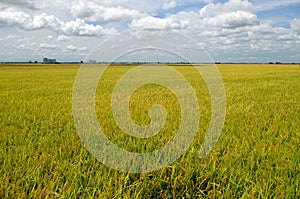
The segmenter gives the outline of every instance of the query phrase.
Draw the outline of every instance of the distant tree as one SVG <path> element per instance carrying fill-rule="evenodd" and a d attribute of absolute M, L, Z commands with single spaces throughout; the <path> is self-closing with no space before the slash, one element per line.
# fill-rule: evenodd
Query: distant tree
<path fill-rule="evenodd" d="M 29 64 L 33 63 L 31 62 L 33 61 L 29 61 Z"/>
<path fill-rule="evenodd" d="M 275 64 L 273 62 L 269 62 L 269 64 Z"/>
<path fill-rule="evenodd" d="M 81 64 L 83 64 L 83 61 L 80 61 Z"/>

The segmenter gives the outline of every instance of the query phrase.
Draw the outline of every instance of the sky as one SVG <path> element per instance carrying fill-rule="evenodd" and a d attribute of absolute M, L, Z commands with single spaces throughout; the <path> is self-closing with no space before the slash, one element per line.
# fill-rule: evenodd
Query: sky
<path fill-rule="evenodd" d="M 300 0 L 270 0 L 266 1 L 256 0 L 126 0 L 14 0 L 0 0 L 0 62 L 11 61 L 42 61 L 43 57 L 55 58 L 59 61 L 78 61 L 85 60 L 88 54 L 100 43 L 109 38 L 118 36 L 124 32 L 139 28 L 157 28 L 177 31 L 193 39 L 207 51 L 215 62 L 229 62 L 266 63 L 271 62 L 300 63 Z"/>

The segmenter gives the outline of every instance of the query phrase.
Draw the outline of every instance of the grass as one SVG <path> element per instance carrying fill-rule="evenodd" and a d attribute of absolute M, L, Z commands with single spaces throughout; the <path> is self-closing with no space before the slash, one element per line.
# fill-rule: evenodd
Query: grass
<path fill-rule="evenodd" d="M 73 85 L 79 66 L 73 65 L 0 65 L 0 198 L 145 198 L 300 198 L 300 193 L 300 144 L 300 69 L 299 65 L 218 65 L 220 72 L 223 77 L 227 95 L 227 115 L 222 134 L 214 150 L 204 159 L 198 159 L 200 147 L 209 123 L 210 113 L 210 105 L 208 92 L 204 84 L 195 71 L 188 67 L 174 67 L 189 80 L 194 88 L 200 102 L 201 116 L 198 135 L 186 154 L 169 166 L 155 172 L 138 174 L 129 174 L 110 169 L 96 160 L 83 146 L 75 129 L 72 114 L 72 93 Z M 167 124 L 159 134 L 149 139 L 135 139 L 121 132 L 114 122 L 109 104 L 112 90 L 117 81 L 131 66 L 119 67 L 114 66 L 106 72 L 99 84 L 96 99 L 96 111 L 101 126 L 113 142 L 128 150 L 142 152 L 150 151 L 160 148 L 174 136 L 179 123 L 179 106 L 173 94 L 165 88 L 149 85 L 143 87 L 133 95 L 130 103 L 133 119 L 140 124 L 149 124 L 148 108 L 154 103 L 159 103 L 165 106 L 169 114 Z"/>

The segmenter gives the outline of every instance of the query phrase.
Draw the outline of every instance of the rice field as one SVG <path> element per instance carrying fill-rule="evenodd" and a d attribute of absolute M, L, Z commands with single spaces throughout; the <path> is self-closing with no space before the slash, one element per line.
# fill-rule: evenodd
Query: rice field
<path fill-rule="evenodd" d="M 196 71 L 190 66 L 172 66 L 185 77 L 193 87 L 199 101 L 201 116 L 197 136 L 187 152 L 172 164 L 157 171 L 137 174 L 118 171 L 110 168 L 99 162 L 83 145 L 76 130 L 72 113 L 72 94 L 74 81 L 80 65 L 31 65 L 12 64 L 0 66 L 0 198 L 300 198 L 300 86 L 300 65 L 278 65 L 248 64 L 218 65 L 226 89 L 227 113 L 223 131 L 215 148 L 203 160 L 198 157 L 202 142 L 209 125 L 211 113 L 211 107 L 208 89 Z M 135 92 L 130 101 L 131 115 L 136 124 L 147 125 L 150 121 L 148 111 L 152 104 L 157 103 L 163 105 L 169 114 L 166 125 L 158 134 L 148 139 L 138 139 L 125 134 L 115 124 L 110 105 L 111 94 L 117 82 L 133 66 L 113 66 L 106 71 L 98 86 L 96 96 L 96 113 L 100 124 L 109 139 L 120 147 L 132 152 L 147 152 L 161 148 L 175 136 L 180 122 L 180 107 L 173 93 L 158 85 L 146 85 Z"/>

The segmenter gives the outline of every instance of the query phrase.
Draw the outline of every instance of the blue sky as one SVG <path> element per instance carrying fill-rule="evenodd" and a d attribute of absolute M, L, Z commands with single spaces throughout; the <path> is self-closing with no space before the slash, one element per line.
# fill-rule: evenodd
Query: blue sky
<path fill-rule="evenodd" d="M 55 58 L 59 61 L 79 61 L 84 59 L 96 45 L 111 37 L 117 36 L 123 32 L 136 28 L 159 28 L 178 31 L 192 38 L 202 46 L 211 56 L 215 62 L 300 62 L 300 0 L 270 0 L 266 1 L 252 0 L 231 0 L 227 1 L 213 0 L 103 0 L 63 0 L 0 0 L 0 61 L 41 61 L 43 57 Z"/>

